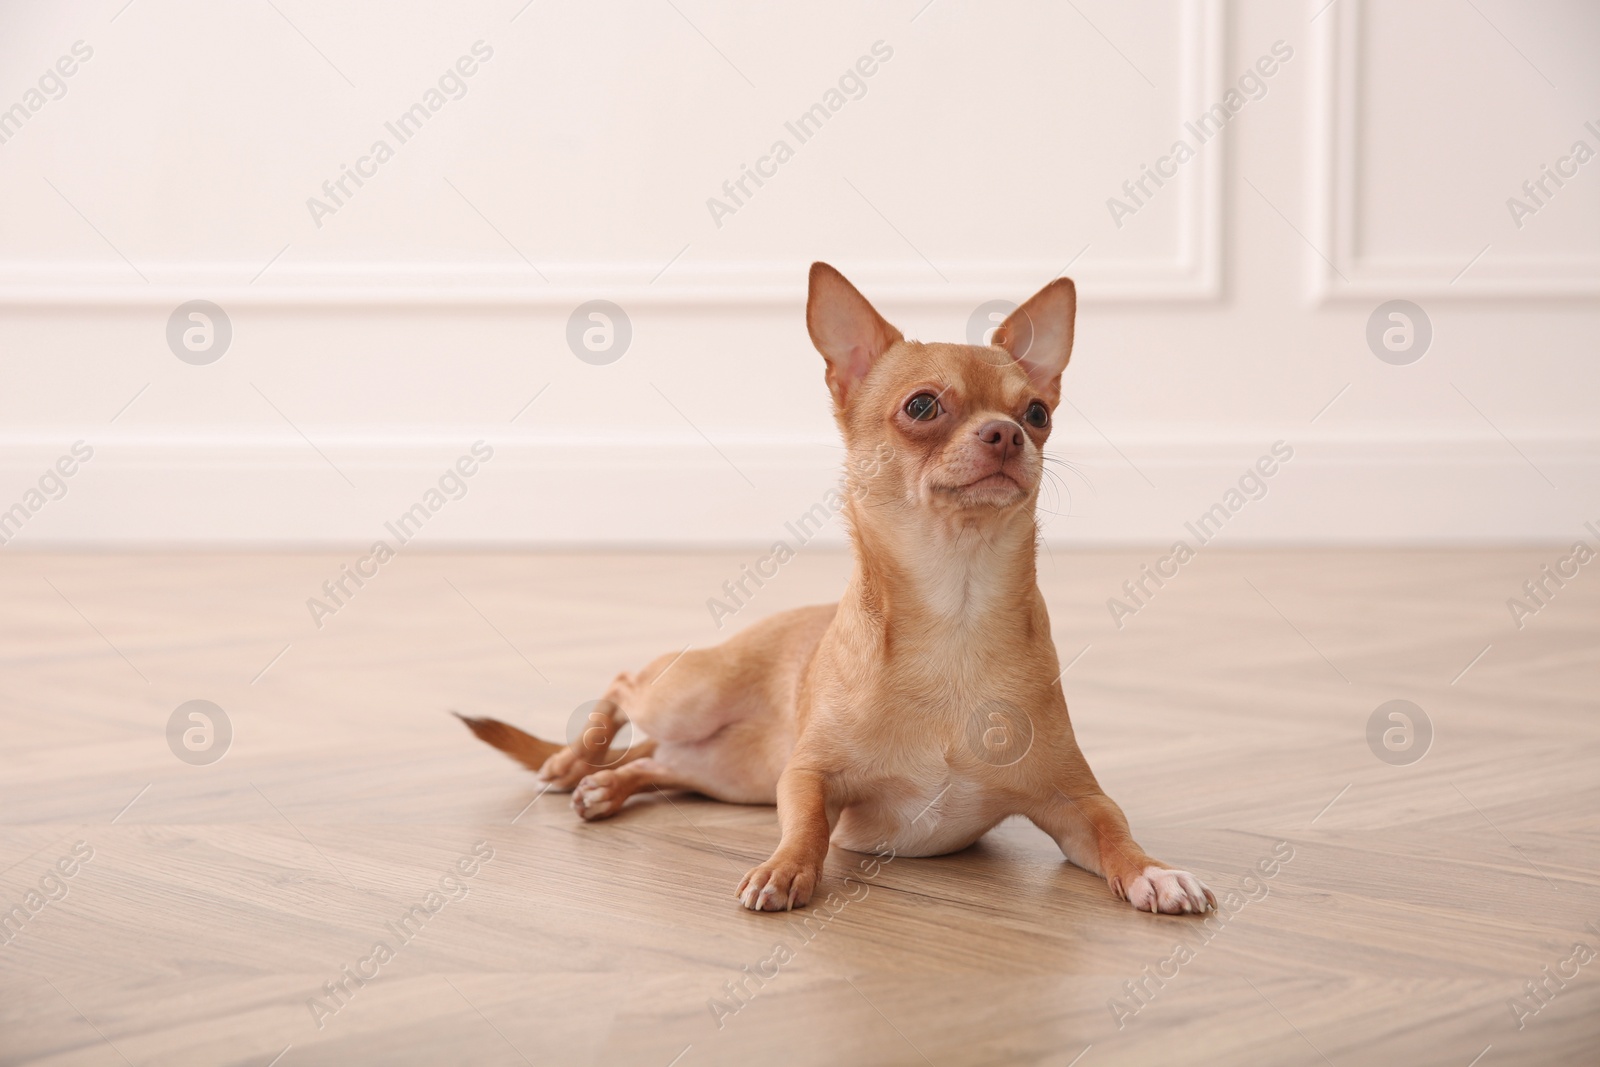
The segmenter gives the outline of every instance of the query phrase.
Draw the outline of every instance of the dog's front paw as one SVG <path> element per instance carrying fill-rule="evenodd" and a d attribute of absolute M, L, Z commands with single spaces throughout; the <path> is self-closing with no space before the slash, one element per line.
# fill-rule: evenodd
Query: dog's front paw
<path fill-rule="evenodd" d="M 1175 914 L 1203 913 L 1217 905 L 1213 893 L 1193 875 L 1185 871 L 1148 865 L 1126 888 L 1126 899 L 1137 910 Z"/>
<path fill-rule="evenodd" d="M 574 789 L 571 802 L 574 810 L 583 820 L 592 821 L 604 818 L 616 812 L 627 798 L 621 789 L 617 788 L 617 773 L 607 770 L 600 770 L 588 774 L 579 781 Z"/>
<path fill-rule="evenodd" d="M 756 911 L 780 911 L 805 906 L 821 875 L 821 866 L 774 858 L 746 873 L 735 894 L 744 907 Z"/>

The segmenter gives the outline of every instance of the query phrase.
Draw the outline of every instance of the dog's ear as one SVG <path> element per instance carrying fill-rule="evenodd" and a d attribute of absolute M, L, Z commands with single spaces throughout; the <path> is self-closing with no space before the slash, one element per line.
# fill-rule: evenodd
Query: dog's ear
<path fill-rule="evenodd" d="M 1073 343 L 1076 303 L 1075 285 L 1070 278 L 1056 278 L 1012 312 L 994 334 L 992 343 L 1006 350 L 1023 368 L 1052 408 L 1059 402 L 1061 376 L 1069 360 Z"/>
<path fill-rule="evenodd" d="M 827 363 L 826 380 L 837 407 L 842 410 L 851 389 L 861 381 L 881 354 L 903 338 L 901 333 L 881 317 L 861 293 L 836 269 L 824 262 L 814 262 L 810 269 L 806 316 L 809 335 Z"/>

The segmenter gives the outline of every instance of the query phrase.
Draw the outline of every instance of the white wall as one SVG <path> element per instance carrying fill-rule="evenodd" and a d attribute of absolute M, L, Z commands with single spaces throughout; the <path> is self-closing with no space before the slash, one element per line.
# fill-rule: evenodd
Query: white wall
<path fill-rule="evenodd" d="M 838 458 L 818 360 L 802 328 L 804 267 L 818 257 L 839 265 L 912 337 L 958 339 L 983 301 L 1022 298 L 1064 269 L 1080 282 L 1081 328 L 1053 448 L 1080 470 L 1047 497 L 1054 541 L 1170 541 L 1280 439 L 1295 456 L 1225 528 L 1228 541 L 1425 542 L 1577 537 L 1600 513 L 1600 158 L 1516 220 L 1506 201 L 1582 142 L 1600 151 L 1600 10 L 1582 0 L 1224 2 L 1220 0 L 751 5 L 697 0 L 423 5 L 112 0 L 92 5 L 0 4 L 0 109 L 18 104 L 0 154 L 0 506 L 37 504 L 9 545 L 370 542 L 480 438 L 495 455 L 424 528 L 432 543 L 769 542 L 832 483 Z M 1179 138 L 1278 42 L 1292 52 L 1217 134 L 1133 212 L 1115 220 L 1107 202 Z M 1406 366 L 1380 361 L 1365 338 L 1373 309 L 1394 298 L 1420 304 L 1432 328 L 1427 354 Z M 567 347 L 568 316 L 592 298 L 624 307 L 633 339 L 616 363 L 586 364 Z M 216 362 L 191 366 L 168 349 L 168 318 L 196 298 L 223 308 L 233 339 Z M 475 71 L 405 144 L 386 128 L 481 40 Z M 786 128 L 879 43 L 874 71 L 805 144 Z M 720 219 L 706 203 L 782 138 L 794 156 Z M 320 191 L 381 138 L 394 154 L 338 205 Z M 80 438 L 94 450 L 57 501 L 27 491 Z M 44 74 L 79 41 L 93 53 L 59 84 Z M 338 210 L 313 218 L 311 196 Z"/>

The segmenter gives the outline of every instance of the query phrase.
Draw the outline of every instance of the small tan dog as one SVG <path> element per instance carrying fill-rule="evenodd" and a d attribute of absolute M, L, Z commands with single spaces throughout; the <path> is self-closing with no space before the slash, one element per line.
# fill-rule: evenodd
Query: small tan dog
<path fill-rule="evenodd" d="M 492 719 L 464 719 L 477 736 L 536 770 L 554 788 L 573 790 L 573 807 L 587 821 L 610 816 L 641 788 L 692 790 L 729 803 L 776 804 L 782 837 L 771 859 L 746 874 L 735 893 L 746 909 L 776 911 L 805 905 L 821 878 L 831 842 L 852 850 L 927 857 L 964 849 L 1009 815 L 1025 815 L 1054 839 L 1070 862 L 1106 878 L 1113 892 L 1140 910 L 1203 913 L 1216 899 L 1198 879 L 1148 856 L 1133 839 L 1121 809 L 1102 791 L 1074 739 L 1045 604 L 1037 588 L 1035 508 L 1052 417 L 1073 342 L 1076 294 L 1069 278 L 1053 281 L 1008 317 L 988 347 L 906 341 L 837 270 L 819 262 L 811 268 L 806 325 L 826 364 L 826 379 L 848 453 L 845 509 L 854 547 L 855 570 L 840 604 L 792 610 L 759 622 L 717 647 L 662 656 L 637 673 L 619 675 L 596 706 L 592 729 L 564 748 Z M 609 748 L 625 721 L 648 738 L 618 757 Z"/>

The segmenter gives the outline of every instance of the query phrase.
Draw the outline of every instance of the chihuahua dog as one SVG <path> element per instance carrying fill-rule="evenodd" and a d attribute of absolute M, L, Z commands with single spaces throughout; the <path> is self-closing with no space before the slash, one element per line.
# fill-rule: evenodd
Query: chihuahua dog
<path fill-rule="evenodd" d="M 836 269 L 819 262 L 810 271 L 806 326 L 826 365 L 825 378 L 848 455 L 844 509 L 854 550 L 854 570 L 840 604 L 795 609 L 761 621 L 716 647 L 662 656 L 638 672 L 619 675 L 595 706 L 589 730 L 563 748 L 493 719 L 463 718 L 477 736 L 535 770 L 551 788 L 571 790 L 574 809 L 586 821 L 609 817 L 640 789 L 689 790 L 731 803 L 776 804 L 781 838 L 770 859 L 746 873 L 734 894 L 746 909 L 771 912 L 804 906 L 816 889 L 831 845 L 903 856 L 936 856 L 968 847 L 1009 815 L 1024 815 L 1053 838 L 1069 861 L 1107 880 L 1113 894 L 1150 913 L 1203 913 L 1216 898 L 1196 877 L 1152 858 L 1134 841 L 1122 810 L 1103 792 L 1074 739 L 1044 599 L 1036 586 L 1036 510 L 1047 440 L 1073 342 L 1077 292 L 1070 278 L 1055 279 L 1009 316 L 986 346 L 907 342 Z M 618 756 L 610 748 L 625 721 L 646 737 Z"/>

